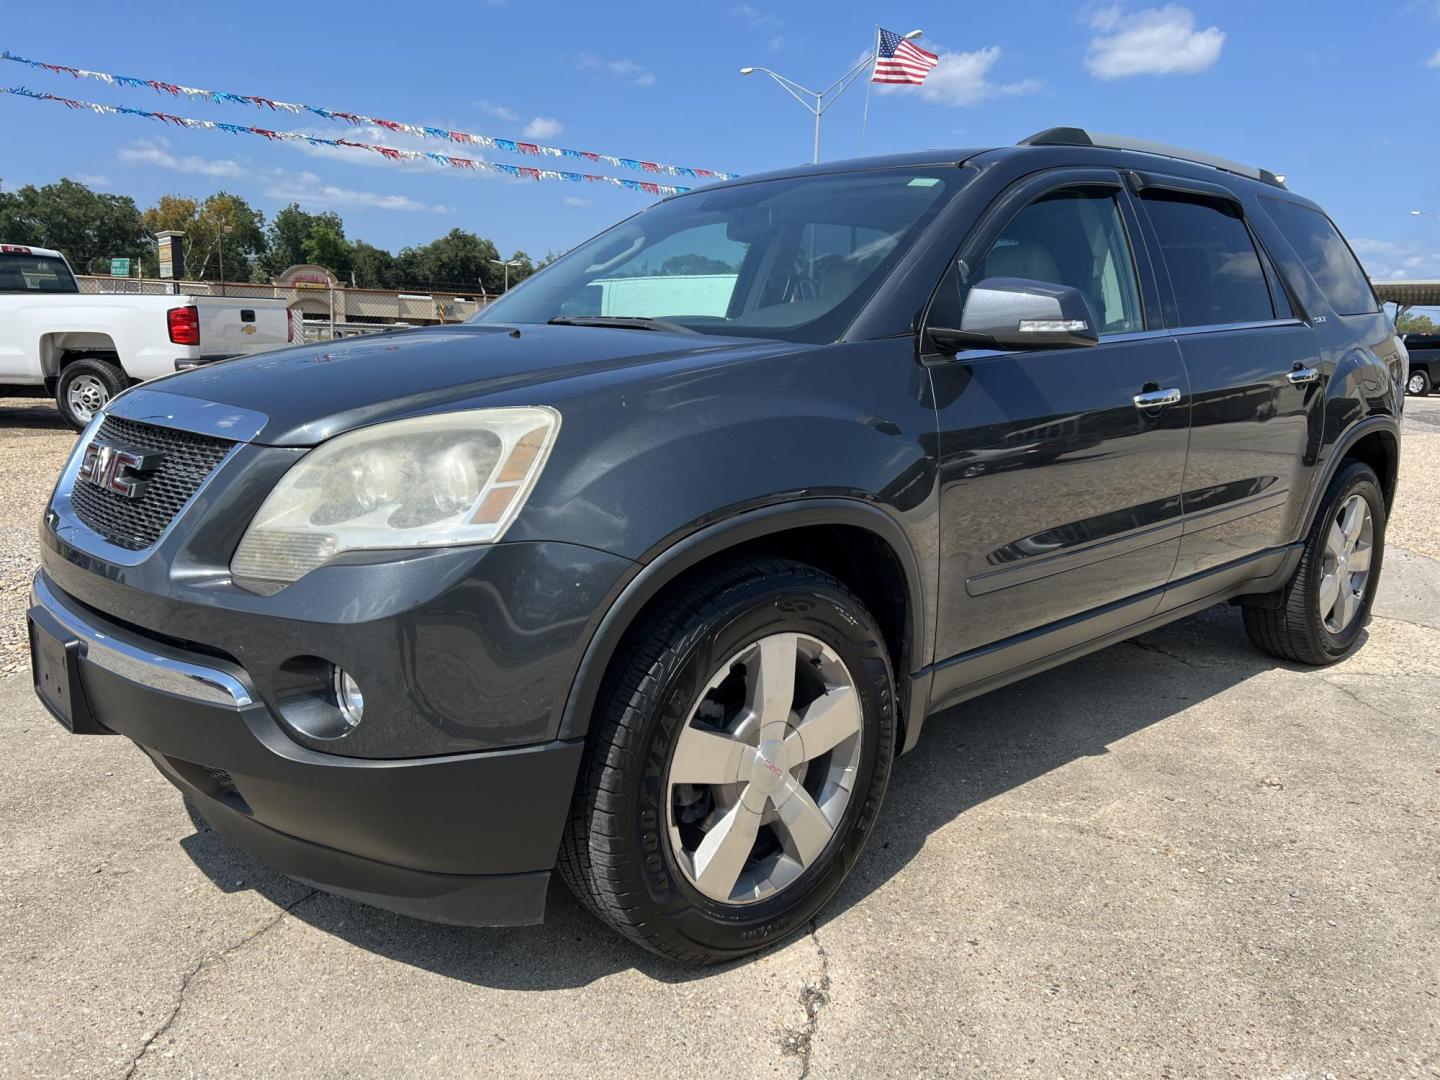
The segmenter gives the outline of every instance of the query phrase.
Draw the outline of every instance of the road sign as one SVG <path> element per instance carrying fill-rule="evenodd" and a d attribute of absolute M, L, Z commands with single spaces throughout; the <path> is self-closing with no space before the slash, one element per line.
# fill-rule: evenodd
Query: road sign
<path fill-rule="evenodd" d="M 120 277 L 129 277 L 131 270 L 131 260 L 128 258 L 112 258 L 110 262 L 110 272 L 111 276 Z"/>

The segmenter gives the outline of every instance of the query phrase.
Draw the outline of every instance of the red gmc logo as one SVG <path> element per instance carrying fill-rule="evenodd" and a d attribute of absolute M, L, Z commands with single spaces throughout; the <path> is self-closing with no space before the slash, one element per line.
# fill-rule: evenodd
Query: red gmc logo
<path fill-rule="evenodd" d="M 137 498 L 143 493 L 148 481 L 144 475 L 155 470 L 162 455 L 92 441 L 85 451 L 78 474 L 79 478 L 105 490 L 127 498 Z"/>

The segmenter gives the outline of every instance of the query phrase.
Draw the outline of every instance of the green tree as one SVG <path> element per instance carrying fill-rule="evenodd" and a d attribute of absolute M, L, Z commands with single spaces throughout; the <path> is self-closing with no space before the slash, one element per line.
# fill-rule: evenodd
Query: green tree
<path fill-rule="evenodd" d="M 216 280 L 220 279 L 222 256 L 224 263 L 224 276 L 230 280 L 247 280 L 252 276 L 251 266 L 266 253 L 266 239 L 263 214 L 239 196 L 220 191 L 201 202 L 183 196 L 165 195 L 141 216 L 144 227 L 150 235 L 167 229 L 185 232 L 185 277 L 199 280 Z M 154 255 L 146 260 L 147 272 L 156 272 Z"/>
<path fill-rule="evenodd" d="M 399 288 L 401 282 L 395 257 L 389 252 L 363 241 L 356 240 L 351 246 L 351 266 L 354 283 L 361 288 Z"/>
<path fill-rule="evenodd" d="M 343 241 L 345 236 L 344 224 L 340 216 L 332 211 L 312 214 L 301 209 L 298 204 L 293 203 L 276 213 L 267 230 L 268 252 L 263 264 L 270 275 L 276 275 L 292 265 L 311 261 L 311 254 L 307 247 L 317 229 L 324 228 L 334 235 L 317 242 L 327 254 L 333 254 L 333 238 Z M 328 269 L 339 273 L 339 267 L 326 265 Z M 348 261 L 345 268 L 348 274 Z"/>
<path fill-rule="evenodd" d="M 428 244 L 402 250 L 396 261 L 402 284 L 412 287 L 426 287 L 438 285 L 452 285 L 470 288 L 480 282 L 489 293 L 498 292 L 503 286 L 504 268 L 491 261 L 501 257 L 494 243 L 466 230 L 457 228 Z"/>
<path fill-rule="evenodd" d="M 40 187 L 27 185 L 12 193 L 0 196 L 0 236 L 4 241 L 59 249 L 79 273 L 89 272 L 92 263 L 112 257 L 140 257 L 148 241 L 134 200 L 125 196 L 96 193 L 84 185 L 69 179 Z"/>
<path fill-rule="evenodd" d="M 343 235 L 343 228 L 338 230 L 328 222 L 317 222 L 304 244 L 305 261 L 328 269 L 342 282 L 349 281 L 352 262 L 350 245 Z"/>

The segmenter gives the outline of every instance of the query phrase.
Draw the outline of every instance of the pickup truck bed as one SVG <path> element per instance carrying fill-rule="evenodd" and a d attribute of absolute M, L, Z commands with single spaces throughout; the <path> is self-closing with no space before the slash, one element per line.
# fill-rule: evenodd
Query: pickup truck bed
<path fill-rule="evenodd" d="M 34 247 L 0 244 L 0 387 L 43 387 L 55 396 L 60 411 L 71 424 L 80 428 L 113 396 L 128 385 L 222 358 L 252 354 L 283 346 L 293 339 L 293 320 L 284 301 L 181 293 L 170 295 L 83 294 L 61 253 Z"/>

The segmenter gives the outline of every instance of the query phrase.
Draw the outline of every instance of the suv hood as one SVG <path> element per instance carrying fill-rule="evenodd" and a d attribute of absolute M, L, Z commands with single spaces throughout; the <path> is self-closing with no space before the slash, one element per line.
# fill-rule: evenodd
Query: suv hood
<path fill-rule="evenodd" d="M 252 411 L 268 418 L 252 440 L 267 445 L 310 446 L 349 429 L 413 414 L 484 403 L 480 399 L 504 394 L 495 404 L 553 404 L 576 392 L 552 385 L 579 376 L 617 377 L 635 365 L 715 363 L 806 348 L 787 342 L 616 328 L 536 325 L 457 324 L 448 326 L 399 331 L 230 359 L 144 384 L 157 390 Z"/>

